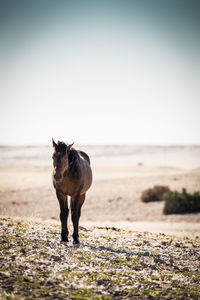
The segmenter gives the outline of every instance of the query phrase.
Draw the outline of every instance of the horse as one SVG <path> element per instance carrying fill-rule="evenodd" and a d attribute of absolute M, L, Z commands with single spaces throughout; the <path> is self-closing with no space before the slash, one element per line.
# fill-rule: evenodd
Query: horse
<path fill-rule="evenodd" d="M 63 142 L 59 141 L 55 142 L 52 138 L 52 143 L 54 150 L 54 152 L 52 156 L 53 160 L 53 167 L 54 167 L 52 179 L 53 181 L 53 185 L 56 191 L 56 195 L 59 202 L 60 208 L 61 234 L 61 242 L 68 242 L 68 235 L 69 233 L 67 225 L 67 221 L 69 212 L 68 203 L 68 196 L 72 197 L 71 198 L 71 215 L 73 226 L 73 244 L 79 244 L 79 238 L 78 231 L 79 221 L 81 214 L 81 208 L 85 200 L 86 192 L 90 187 L 92 183 L 92 171 L 90 165 L 90 159 L 88 155 L 84 152 L 73 148 L 73 144 L 68 145 Z"/>

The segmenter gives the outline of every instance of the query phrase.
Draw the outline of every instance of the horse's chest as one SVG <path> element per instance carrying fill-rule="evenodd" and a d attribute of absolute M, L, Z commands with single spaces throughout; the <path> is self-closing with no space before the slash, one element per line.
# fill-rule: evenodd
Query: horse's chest
<path fill-rule="evenodd" d="M 63 184 L 62 189 L 62 191 L 64 194 L 72 196 L 74 193 L 76 189 L 76 186 L 70 182 L 65 182 L 67 183 Z"/>
<path fill-rule="evenodd" d="M 79 183 L 72 181 L 74 180 L 67 179 L 69 180 L 66 180 L 62 182 L 55 182 L 54 187 L 57 189 L 55 190 L 59 190 L 62 194 L 70 196 L 73 196 L 77 194 L 80 188 L 80 187 Z"/>

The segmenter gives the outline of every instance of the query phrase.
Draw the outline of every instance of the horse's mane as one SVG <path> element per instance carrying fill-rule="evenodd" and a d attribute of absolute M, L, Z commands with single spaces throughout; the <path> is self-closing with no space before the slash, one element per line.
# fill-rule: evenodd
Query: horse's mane
<path fill-rule="evenodd" d="M 56 152 L 66 153 L 67 148 L 67 144 L 63 143 L 65 142 L 59 141 L 58 140 L 56 147 Z"/>
<path fill-rule="evenodd" d="M 79 163 L 80 159 L 78 152 L 73 148 L 72 147 L 68 153 L 69 169 L 69 171 L 73 171 L 73 170 L 77 163 L 78 161 Z"/>

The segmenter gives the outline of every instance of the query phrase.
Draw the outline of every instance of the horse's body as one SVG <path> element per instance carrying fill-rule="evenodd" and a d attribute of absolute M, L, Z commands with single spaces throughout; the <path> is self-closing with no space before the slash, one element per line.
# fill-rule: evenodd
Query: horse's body
<path fill-rule="evenodd" d="M 81 151 L 75 150 L 71 145 L 67 145 L 61 141 L 56 144 L 53 140 L 53 146 L 55 150 L 53 156 L 54 164 L 53 179 L 53 183 L 60 206 L 60 217 L 62 229 L 61 236 L 62 241 L 68 241 L 68 234 L 67 221 L 69 212 L 68 205 L 68 196 L 72 197 L 71 198 L 71 212 L 74 229 L 73 235 L 74 243 L 79 243 L 78 232 L 78 228 L 79 220 L 81 213 L 81 208 L 84 202 L 85 198 L 86 192 L 92 184 L 92 173 L 90 165 L 90 160 L 87 154 Z"/>

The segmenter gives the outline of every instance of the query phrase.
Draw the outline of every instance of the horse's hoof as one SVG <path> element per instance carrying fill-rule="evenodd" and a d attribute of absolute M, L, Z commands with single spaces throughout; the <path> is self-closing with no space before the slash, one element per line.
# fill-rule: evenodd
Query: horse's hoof
<path fill-rule="evenodd" d="M 69 244 L 70 243 L 66 242 L 61 241 L 60 243 L 62 243 L 60 244 L 66 247 L 70 246 L 69 245 Z"/>
<path fill-rule="evenodd" d="M 61 242 L 68 242 L 68 238 L 66 237 L 62 237 L 61 240 Z"/>
<path fill-rule="evenodd" d="M 75 245 L 81 244 L 80 243 L 79 239 L 75 239 L 73 242 L 74 246 Z"/>

